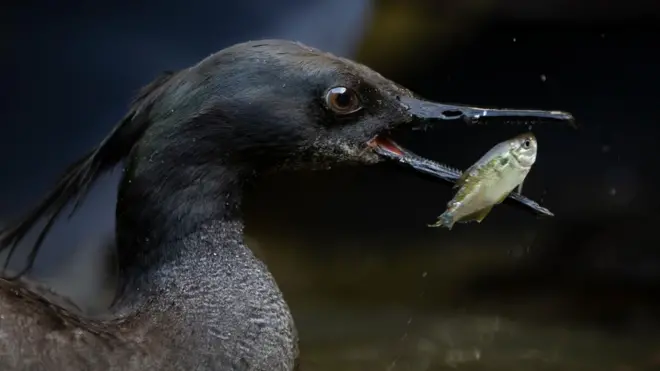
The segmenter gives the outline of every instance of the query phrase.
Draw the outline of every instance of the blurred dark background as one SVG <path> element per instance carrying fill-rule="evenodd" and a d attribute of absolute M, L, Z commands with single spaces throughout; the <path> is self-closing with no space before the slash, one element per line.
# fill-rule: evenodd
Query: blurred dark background
<path fill-rule="evenodd" d="M 655 229 L 660 221 L 658 130 L 660 5 L 657 1 L 479 0 L 448 1 L 289 0 L 195 1 L 162 0 L 133 2 L 35 1 L 13 2 L 0 12 L 2 65 L 0 160 L 0 222 L 19 216 L 37 201 L 68 165 L 101 140 L 123 113 L 133 93 L 163 70 L 183 68 L 232 43 L 261 38 L 293 39 L 362 62 L 421 95 L 433 100 L 488 106 L 566 110 L 576 115 L 580 128 L 576 131 L 563 126 L 540 125 L 533 128 L 540 145 L 539 159 L 526 181 L 523 193 L 553 210 L 557 217 L 542 219 L 509 204 L 497 207 L 481 225 L 461 225 L 451 231 L 426 228 L 443 210 L 452 193 L 450 187 L 392 164 L 305 174 L 281 175 L 263 182 L 245 199 L 250 246 L 267 261 L 290 303 L 300 327 L 304 365 L 311 370 L 432 370 L 456 367 L 484 370 L 660 370 L 660 237 Z M 81 210 L 72 219 L 60 221 L 43 248 L 32 276 L 48 283 L 96 311 L 108 304 L 113 288 L 112 232 L 118 171 L 99 182 Z M 398 140 L 417 153 L 459 168 L 467 167 L 497 142 L 527 129 L 522 126 L 467 127 L 456 121 L 426 133 L 413 133 Z M 21 267 L 20 253 L 11 266 Z"/>

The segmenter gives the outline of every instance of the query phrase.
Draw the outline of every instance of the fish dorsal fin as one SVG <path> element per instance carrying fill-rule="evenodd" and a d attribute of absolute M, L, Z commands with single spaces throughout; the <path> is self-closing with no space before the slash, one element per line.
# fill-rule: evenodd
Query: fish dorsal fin
<path fill-rule="evenodd" d="M 471 174 L 476 171 L 480 171 L 484 166 L 488 166 L 492 161 L 498 157 L 497 155 L 505 149 L 508 144 L 505 142 L 501 142 L 492 148 L 479 158 L 476 162 L 463 172 L 456 182 L 456 187 L 462 186 L 471 178 Z"/>
<path fill-rule="evenodd" d="M 482 171 L 484 167 L 492 165 L 493 160 L 497 160 L 497 158 L 493 157 L 495 150 L 499 150 L 499 145 L 489 151 L 476 162 L 464 171 L 461 175 L 456 182 L 456 186 L 459 187 L 465 185 L 469 179 L 473 177 L 479 175 L 473 173 Z"/>
<path fill-rule="evenodd" d="M 471 176 L 472 172 L 477 169 L 477 164 L 471 166 L 463 172 L 461 174 L 455 183 L 454 188 L 458 188 L 464 186 L 468 180 Z"/>
<path fill-rule="evenodd" d="M 461 217 L 461 222 L 475 221 L 479 223 L 489 214 L 493 207 L 494 206 L 490 206 L 485 208 L 468 215 L 462 218 Z"/>

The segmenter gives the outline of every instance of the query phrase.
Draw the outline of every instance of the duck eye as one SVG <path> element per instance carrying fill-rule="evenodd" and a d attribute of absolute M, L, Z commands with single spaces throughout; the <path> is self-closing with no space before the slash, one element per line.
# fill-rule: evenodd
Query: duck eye
<path fill-rule="evenodd" d="M 356 112 L 362 108 L 359 98 L 355 91 L 351 89 L 343 87 L 336 87 L 329 90 L 326 94 L 325 101 L 327 106 L 333 111 L 338 114 L 348 114 Z"/>

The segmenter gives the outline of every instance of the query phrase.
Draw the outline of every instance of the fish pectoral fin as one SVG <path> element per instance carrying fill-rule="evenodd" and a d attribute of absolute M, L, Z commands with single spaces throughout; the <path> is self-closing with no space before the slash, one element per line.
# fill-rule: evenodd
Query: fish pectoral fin
<path fill-rule="evenodd" d="M 522 193 L 523 185 L 524 182 L 522 182 L 518 185 L 517 189 L 517 193 L 520 194 Z"/>
<path fill-rule="evenodd" d="M 489 214 L 493 207 L 494 206 L 490 206 L 468 215 L 461 219 L 461 221 L 475 221 L 479 223 Z"/>

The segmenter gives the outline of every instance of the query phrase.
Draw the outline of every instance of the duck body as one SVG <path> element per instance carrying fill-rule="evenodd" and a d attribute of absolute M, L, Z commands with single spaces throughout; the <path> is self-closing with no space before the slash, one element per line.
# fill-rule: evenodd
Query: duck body
<path fill-rule="evenodd" d="M 43 288 L 33 285 L 27 290 L 24 283 L 3 282 L 0 305 L 2 338 L 0 338 L 0 370 L 258 370 L 292 370 L 298 355 L 297 336 L 292 317 L 278 287 L 265 266 L 242 244 L 227 244 L 226 241 L 238 241 L 240 230 L 217 222 L 202 226 L 180 243 L 181 250 L 189 253 L 180 263 L 159 269 L 148 277 L 161 285 L 169 287 L 166 295 L 154 295 L 145 284 L 142 299 L 132 296 L 130 300 L 145 301 L 140 308 L 127 314 L 113 313 L 106 318 L 84 319 L 75 314 L 75 309 Z M 219 250 L 223 252 L 204 258 L 198 253 Z M 184 281 L 179 278 L 180 269 L 186 272 Z M 213 275 L 208 275 L 208 265 L 213 265 Z"/>
<path fill-rule="evenodd" d="M 485 110 L 419 101 L 412 93 L 358 63 L 286 40 L 261 40 L 234 45 L 212 55 L 188 69 L 162 75 L 140 91 L 125 116 L 96 148 L 70 167 L 48 195 L 32 211 L 0 232 L 0 249 L 12 249 L 42 219 L 47 220 L 32 250 L 34 254 L 53 221 L 68 204 L 77 205 L 99 175 L 123 162 L 124 170 L 118 193 L 115 239 L 118 256 L 119 289 L 114 303 L 104 315 L 91 317 L 80 314 L 74 305 L 34 282 L 9 276 L 0 281 L 0 371 L 24 371 L 105 370 L 290 371 L 298 368 L 298 336 L 289 307 L 268 269 L 243 242 L 242 191 L 260 177 L 279 171 L 324 169 L 340 164 L 373 164 L 383 159 L 373 150 L 375 137 L 416 120 L 447 119 L 445 112 L 462 112 L 469 123 Z M 565 119 L 560 115 L 543 111 L 489 111 L 488 117 L 511 114 Z"/>

